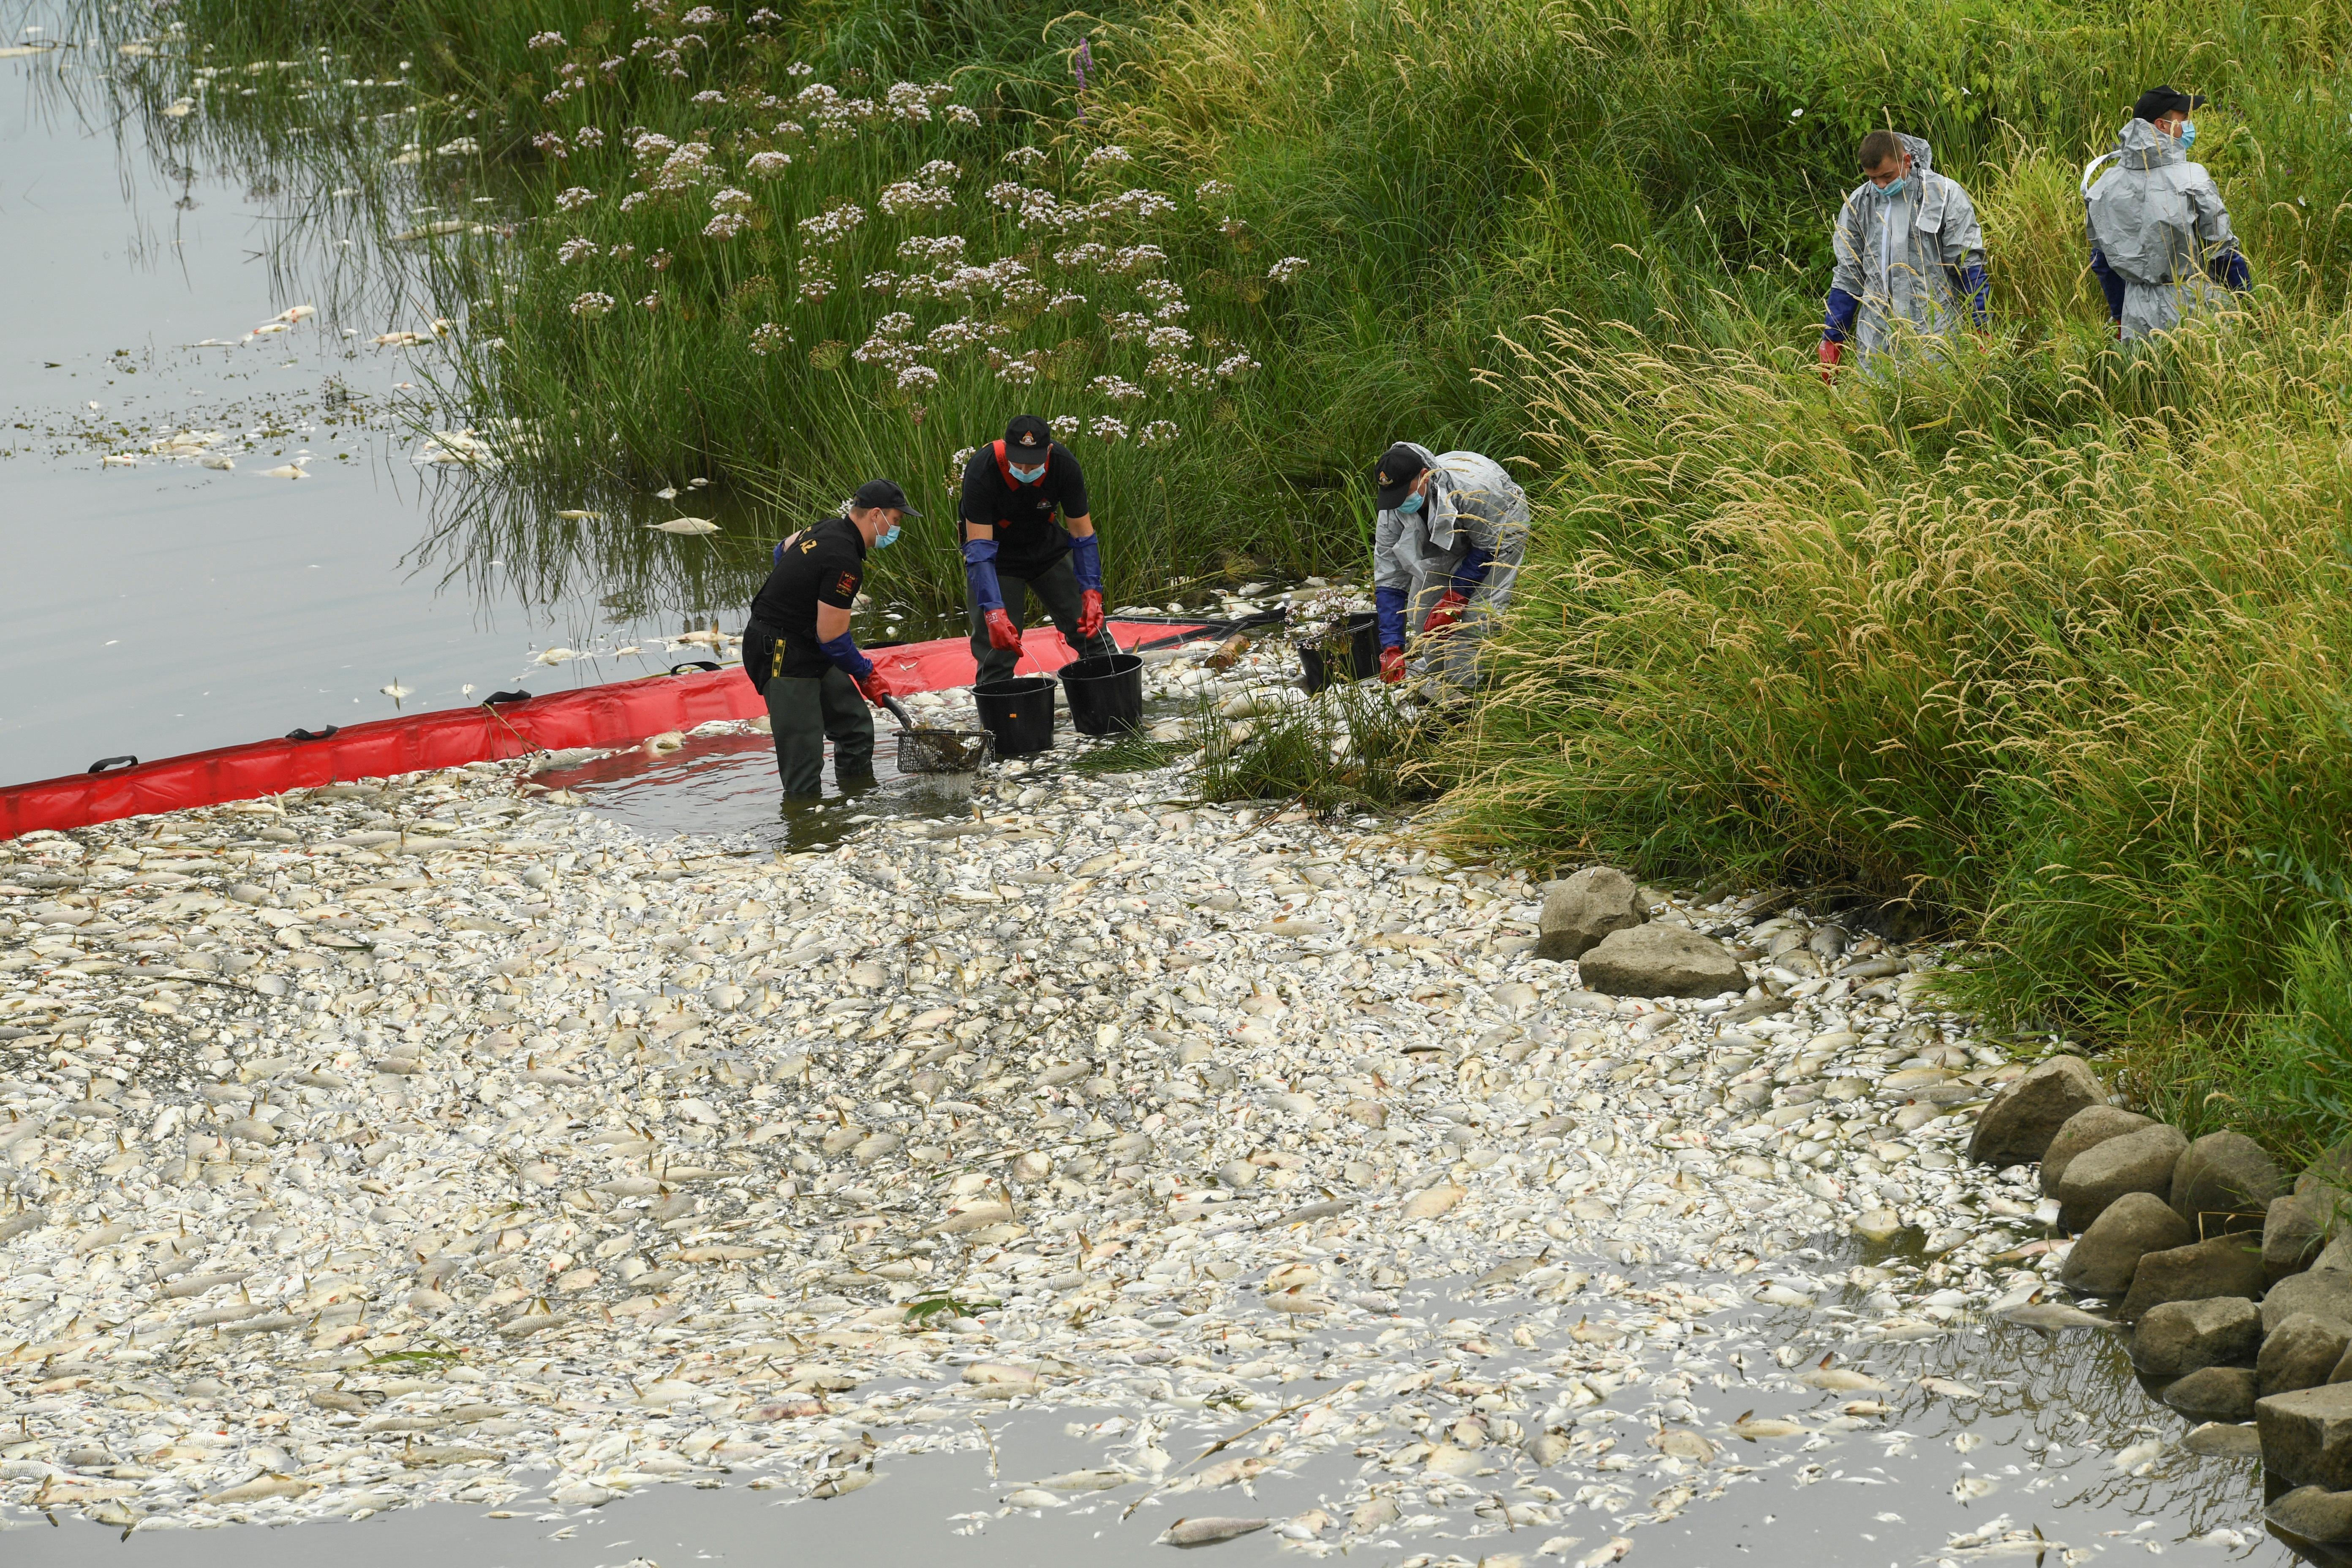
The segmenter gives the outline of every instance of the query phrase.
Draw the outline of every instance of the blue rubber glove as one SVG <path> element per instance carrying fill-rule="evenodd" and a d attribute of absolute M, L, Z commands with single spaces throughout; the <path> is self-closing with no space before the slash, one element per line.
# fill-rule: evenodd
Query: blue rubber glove
<path fill-rule="evenodd" d="M 1981 329 L 1989 323 L 1989 279 L 1982 264 L 1971 264 L 1962 269 L 1961 278 L 1964 289 L 1969 300 L 1975 325 Z"/>
<path fill-rule="evenodd" d="M 1827 294 L 1822 342 L 1843 344 L 1852 329 L 1859 309 L 1859 300 L 1841 289 L 1832 288 Z"/>
<path fill-rule="evenodd" d="M 818 646 L 835 667 L 859 680 L 871 676 L 874 668 L 871 662 L 856 646 L 853 633 L 845 632 L 837 637 Z"/>
<path fill-rule="evenodd" d="M 1375 589 L 1375 599 L 1380 641 L 1383 647 L 1402 648 L 1405 639 L 1405 617 L 1408 595 L 1405 588 L 1382 586 Z"/>
<path fill-rule="evenodd" d="M 2210 258 L 2206 267 L 2211 279 L 2235 292 L 2245 292 L 2251 289 L 2251 268 L 2242 255 L 2233 248 L 2223 255 Z"/>
<path fill-rule="evenodd" d="M 1073 537 L 1070 557 L 1073 573 L 1081 587 L 1099 593 L 1103 586 L 1098 537 L 1090 535 Z"/>
<path fill-rule="evenodd" d="M 1466 550 L 1463 558 L 1451 574 L 1450 583 L 1453 590 L 1465 598 L 1484 584 L 1487 569 L 1494 560 L 1494 555 L 1472 545 Z"/>
<path fill-rule="evenodd" d="M 999 548 L 995 541 L 966 540 L 963 548 L 968 586 L 978 607 L 984 611 L 1003 609 L 1002 591 L 994 563 Z"/>

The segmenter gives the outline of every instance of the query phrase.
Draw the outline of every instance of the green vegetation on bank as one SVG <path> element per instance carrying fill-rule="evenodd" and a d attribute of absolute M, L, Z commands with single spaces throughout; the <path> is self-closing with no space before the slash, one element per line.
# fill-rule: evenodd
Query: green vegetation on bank
<path fill-rule="evenodd" d="M 1360 566 L 1363 462 L 1399 435 L 1518 461 L 1539 510 L 1492 699 L 1424 767 L 1450 783 L 1454 834 L 1538 862 L 1607 853 L 1655 878 L 1728 870 L 1910 899 L 1981 941 L 1969 985 L 1989 1010 L 2130 1051 L 2141 1091 L 2191 1131 L 2229 1121 L 2285 1143 L 2352 1131 L 2352 873 L 2345 848 L 2347 430 L 2352 2 L 2269 12 L 2215 0 L 2148 7 L 1874 0 L 1504 0 L 1480 6 L 1294 0 L 1102 9 L 866 0 L 776 8 L 494 0 L 477 7 L 185 0 L 172 13 L 224 56 L 320 47 L 413 67 L 421 192 L 457 211 L 488 163 L 514 237 L 448 235 L 436 253 L 436 311 L 459 321 L 451 371 L 479 420 L 520 418 L 533 483 L 645 489 L 705 475 L 804 513 L 879 468 L 944 502 L 951 455 L 993 435 L 1016 403 L 1064 421 L 1096 480 L 1118 598 L 1233 570 Z M 1824 391 L 1810 367 L 1833 216 L 1863 132 L 1885 122 L 1927 136 L 1985 216 L 1997 322 L 1937 362 Z M 2261 291 L 2237 323 L 2132 359 L 2114 352 L 2083 259 L 2078 179 L 2142 87 L 2164 79 L 2210 94 L 2196 153 L 2220 178 Z M 960 592 L 942 507 L 885 566 L 894 590 L 951 603 Z M 1264 772 L 1233 786 L 1287 795 Z"/>

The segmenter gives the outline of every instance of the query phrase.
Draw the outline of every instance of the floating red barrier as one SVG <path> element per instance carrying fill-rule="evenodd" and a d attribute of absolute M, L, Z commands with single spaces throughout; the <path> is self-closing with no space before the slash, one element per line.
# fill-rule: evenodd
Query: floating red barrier
<path fill-rule="evenodd" d="M 766 710 L 740 665 L 711 671 L 686 669 L 507 703 L 479 705 L 343 726 L 314 739 L 266 741 L 0 789 L 0 838 L 264 796 L 296 788 L 509 758 L 544 750 L 618 745 L 715 721 L 748 719 Z M 970 685 L 976 667 L 966 638 L 957 637 L 867 650 L 873 658 L 921 690 Z M 1075 654 L 1050 626 L 1028 631 L 1019 667 L 1022 673 L 1048 673 L 1071 660 Z M 1106 625 L 1122 648 L 1181 640 L 1204 629 L 1201 624 L 1114 622 Z"/>

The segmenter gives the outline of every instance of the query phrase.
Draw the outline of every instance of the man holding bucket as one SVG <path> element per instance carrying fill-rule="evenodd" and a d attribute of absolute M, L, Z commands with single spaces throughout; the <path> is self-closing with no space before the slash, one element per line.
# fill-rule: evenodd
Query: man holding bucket
<path fill-rule="evenodd" d="M 1032 414 L 1013 418 L 1003 438 L 978 449 L 968 462 L 962 480 L 961 511 L 964 525 L 963 552 L 971 597 L 971 641 L 980 685 L 1007 679 L 1014 674 L 1028 598 L 1033 595 L 1079 658 L 1114 653 L 1117 646 L 1105 631 L 1100 555 L 1082 468 L 1068 450 L 1052 440 L 1045 421 Z"/>
<path fill-rule="evenodd" d="M 746 672 L 762 690 L 771 720 L 782 794 L 787 797 L 813 798 L 820 795 L 824 742 L 834 742 L 836 783 L 845 791 L 873 783 L 874 723 L 867 705 L 908 690 L 856 648 L 850 618 L 864 575 L 867 552 L 895 542 L 901 517 L 919 517 L 896 482 L 876 479 L 858 488 L 842 515 L 824 519 L 778 544 L 771 574 L 754 600 L 744 639 Z"/>
<path fill-rule="evenodd" d="M 1476 646 L 1498 622 L 1507 604 L 1527 542 L 1530 513 L 1527 496 L 1496 461 L 1468 450 L 1435 455 L 1418 444 L 1399 441 L 1381 457 L 1373 479 L 1377 515 L 1373 567 L 1382 681 L 1396 685 L 1405 678 L 1407 627 L 1414 625 L 1427 641 L 1424 666 L 1441 686 L 1465 692 L 1474 683 Z"/>

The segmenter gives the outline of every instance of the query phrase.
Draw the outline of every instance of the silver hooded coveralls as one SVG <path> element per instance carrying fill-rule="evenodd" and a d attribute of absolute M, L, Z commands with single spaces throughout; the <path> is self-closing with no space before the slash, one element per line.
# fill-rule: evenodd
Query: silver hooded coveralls
<path fill-rule="evenodd" d="M 1902 194 L 1890 197 L 1866 179 L 1846 197 L 1833 229 L 1835 264 L 1831 285 L 1860 302 L 1856 321 L 1848 332 L 1864 359 L 1885 353 L 1899 323 L 1908 331 L 1941 336 L 1973 316 L 1963 276 L 1984 264 L 1984 241 L 1973 202 L 1957 182 L 1931 171 L 1931 145 L 1919 136 L 1896 133 L 1914 162 Z"/>
<path fill-rule="evenodd" d="M 1435 647 L 1432 672 L 1446 684 L 1466 689 L 1474 683 L 1476 646 L 1497 624 L 1509 601 L 1528 534 L 1530 513 L 1527 495 L 1497 462 L 1469 450 L 1435 455 L 1417 444 L 1408 443 L 1433 472 L 1429 492 L 1418 512 L 1379 511 L 1376 521 L 1373 574 L 1374 589 L 1402 589 L 1406 595 L 1405 625 L 1408 636 L 1414 635 L 1450 584 L 1454 571 L 1474 548 L 1493 558 L 1454 627 Z"/>
<path fill-rule="evenodd" d="M 2228 275 L 2238 252 L 2231 221 L 2217 185 L 2203 165 L 2189 161 L 2185 148 L 2145 120 L 2134 119 L 2119 132 L 2116 149 L 2094 161 L 2084 173 L 2086 226 L 2090 244 L 2124 284 L 2120 334 L 2125 341 L 2137 340 L 2226 304 L 2230 290 L 2216 277 Z"/>

